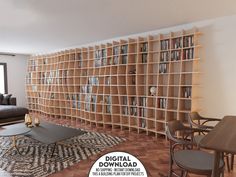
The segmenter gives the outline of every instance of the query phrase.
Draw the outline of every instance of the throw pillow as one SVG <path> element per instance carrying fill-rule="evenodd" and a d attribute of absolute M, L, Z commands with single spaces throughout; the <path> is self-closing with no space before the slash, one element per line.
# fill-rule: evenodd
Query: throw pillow
<path fill-rule="evenodd" d="M 2 104 L 3 98 L 3 94 L 0 93 L 0 106 Z"/>
<path fill-rule="evenodd" d="M 10 103 L 10 96 L 11 98 L 12 94 L 4 94 L 3 97 L 2 105 L 9 105 Z"/>

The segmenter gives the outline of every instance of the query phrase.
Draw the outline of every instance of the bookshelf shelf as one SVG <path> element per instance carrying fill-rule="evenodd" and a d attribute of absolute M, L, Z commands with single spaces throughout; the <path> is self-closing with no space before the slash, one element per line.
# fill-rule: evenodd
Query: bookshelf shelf
<path fill-rule="evenodd" d="M 198 77 L 201 74 L 198 67 L 200 59 L 199 52 L 201 46 L 198 41 L 200 33 L 195 29 L 185 30 L 170 33 L 117 41 L 110 43 L 85 48 L 68 50 L 48 55 L 32 56 L 28 62 L 28 72 L 26 78 L 26 85 L 28 105 L 31 112 L 54 118 L 71 120 L 71 122 L 82 122 L 93 125 L 102 126 L 108 125 L 114 128 L 128 129 L 132 131 L 151 133 L 165 135 L 165 126 L 168 121 L 177 119 L 187 122 L 187 116 L 190 111 L 198 109 L 194 103 L 199 97 L 196 91 L 199 86 Z"/>

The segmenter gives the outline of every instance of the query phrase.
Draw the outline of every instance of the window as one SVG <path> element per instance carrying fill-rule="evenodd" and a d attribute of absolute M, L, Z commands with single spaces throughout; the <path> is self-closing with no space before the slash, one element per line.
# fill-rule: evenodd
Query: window
<path fill-rule="evenodd" d="M 0 93 L 8 93 L 7 78 L 7 64 L 5 63 L 0 63 Z"/>

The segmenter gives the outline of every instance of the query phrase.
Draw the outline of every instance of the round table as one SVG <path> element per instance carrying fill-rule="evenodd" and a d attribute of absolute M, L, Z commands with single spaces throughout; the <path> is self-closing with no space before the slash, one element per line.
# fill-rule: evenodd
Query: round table
<path fill-rule="evenodd" d="M 11 137 L 12 141 L 12 143 L 10 147 L 6 150 L 2 156 L 3 156 L 8 152 L 14 148 L 16 149 L 19 154 L 21 154 L 18 149 L 16 142 L 16 136 L 21 135 L 23 135 L 28 133 L 32 130 L 30 128 L 26 127 L 27 126 L 23 123 L 18 123 L 20 124 L 15 124 L 4 126 L 0 128 L 0 137 Z"/>

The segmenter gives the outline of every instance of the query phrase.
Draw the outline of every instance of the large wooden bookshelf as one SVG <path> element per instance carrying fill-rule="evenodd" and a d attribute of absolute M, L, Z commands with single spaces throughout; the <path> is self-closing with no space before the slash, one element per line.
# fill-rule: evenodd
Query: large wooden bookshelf
<path fill-rule="evenodd" d="M 165 134 L 165 126 L 168 121 L 178 119 L 187 122 L 187 116 L 190 111 L 199 109 L 195 103 L 199 97 L 197 92 L 199 72 L 198 64 L 200 60 L 199 53 L 200 45 L 198 40 L 200 33 L 195 29 L 184 30 L 167 34 L 162 34 L 117 41 L 97 46 L 68 50 L 48 55 L 33 56 L 28 60 L 27 88 L 28 106 L 31 112 L 54 118 L 71 120 L 72 122 L 92 124 L 99 126 L 109 126 L 116 128 L 143 131 L 147 133 L 161 134 Z"/>

